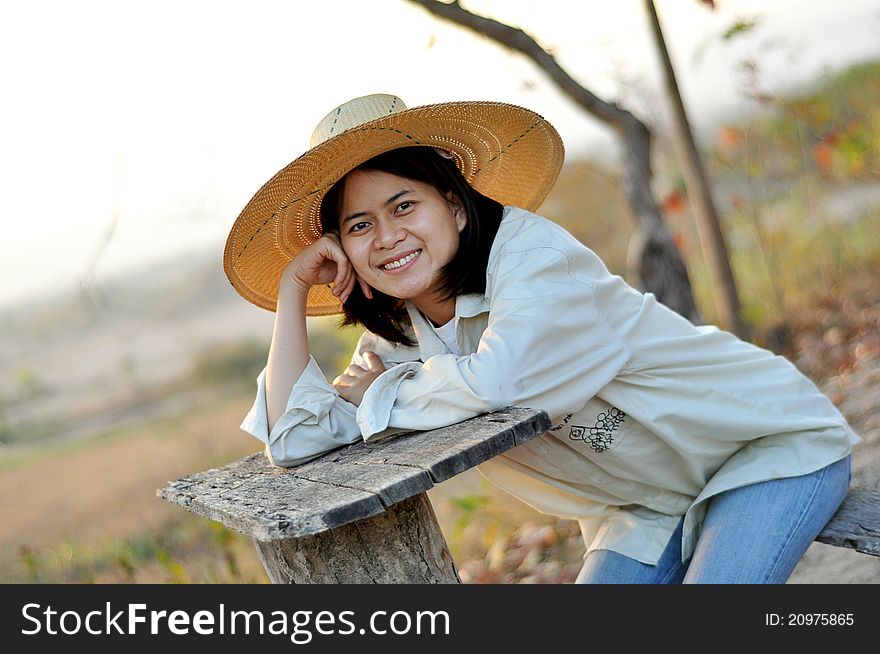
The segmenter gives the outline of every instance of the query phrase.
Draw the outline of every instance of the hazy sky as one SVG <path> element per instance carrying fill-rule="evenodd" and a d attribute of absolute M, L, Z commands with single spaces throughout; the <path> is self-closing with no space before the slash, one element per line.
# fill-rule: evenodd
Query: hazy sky
<path fill-rule="evenodd" d="M 219 265 L 224 239 L 238 212 L 263 182 L 306 149 L 313 126 L 333 106 L 358 95 L 385 91 L 401 96 L 408 106 L 451 100 L 486 99 L 506 101 L 534 108 L 559 128 L 570 157 L 613 153 L 611 136 L 564 97 L 529 62 L 467 32 L 438 21 L 405 0 L 251 0 L 244 2 L 169 0 L 132 1 L 0 0 L 0 194 L 0 277 L 0 305 L 30 294 L 74 286 L 84 277 L 99 248 L 98 278 L 195 248 L 215 248 Z M 839 0 L 835 3 L 801 0 L 719 0 L 719 10 L 712 13 L 695 0 L 656 1 L 688 106 L 697 127 L 707 130 L 721 112 L 749 108 L 739 89 L 738 62 L 760 54 L 763 80 L 774 91 L 810 78 L 823 69 L 880 55 L 880 3 L 876 0 Z M 521 26 L 539 39 L 577 79 L 607 99 L 617 99 L 649 116 L 658 116 L 657 63 L 648 37 L 642 0 L 470 0 L 468 8 Z M 761 17 L 758 30 L 728 44 L 717 37 L 735 18 Z"/>

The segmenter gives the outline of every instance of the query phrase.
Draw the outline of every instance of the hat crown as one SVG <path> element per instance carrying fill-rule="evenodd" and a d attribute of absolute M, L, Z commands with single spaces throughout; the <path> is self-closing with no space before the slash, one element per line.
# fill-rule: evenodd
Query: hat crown
<path fill-rule="evenodd" d="M 313 148 L 345 131 L 370 121 L 403 111 L 407 108 L 404 103 L 399 97 L 389 94 L 373 94 L 353 99 L 337 107 L 326 115 L 318 124 L 312 134 L 309 148 Z"/>

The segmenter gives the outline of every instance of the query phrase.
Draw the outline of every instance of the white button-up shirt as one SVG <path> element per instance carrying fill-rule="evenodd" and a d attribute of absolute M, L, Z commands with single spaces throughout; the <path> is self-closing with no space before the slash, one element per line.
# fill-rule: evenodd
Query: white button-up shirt
<path fill-rule="evenodd" d="M 711 326 L 696 326 L 608 271 L 599 257 L 554 222 L 518 208 L 507 207 L 489 255 L 485 293 L 458 296 L 455 307 L 455 334 L 460 354 L 453 354 L 415 306 L 407 302 L 416 347 L 402 346 L 365 331 L 351 361 L 364 366 L 363 351 L 375 351 L 387 368 L 367 390 L 359 407 L 341 399 L 312 358 L 292 389 L 285 412 L 270 433 L 266 413 L 265 371 L 259 375 L 257 398 L 241 427 L 265 443 L 268 454 L 277 465 L 293 466 L 361 438 L 370 441 L 405 431 L 435 429 L 510 405 L 547 410 L 553 427 L 542 435 L 478 466 L 481 474 L 541 512 L 578 520 L 588 551 L 607 548 L 649 564 L 656 563 L 683 515 L 682 561 L 692 555 L 710 496 L 764 480 L 807 474 L 846 456 L 859 438 L 830 401 L 787 360 Z"/>

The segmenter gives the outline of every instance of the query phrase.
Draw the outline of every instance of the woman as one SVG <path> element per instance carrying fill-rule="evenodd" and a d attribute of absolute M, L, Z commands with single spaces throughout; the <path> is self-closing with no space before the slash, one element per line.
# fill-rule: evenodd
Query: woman
<path fill-rule="evenodd" d="M 850 480 L 850 451 L 859 439 L 829 400 L 787 361 L 713 327 L 697 327 L 609 273 L 599 258 L 560 227 L 533 213 L 554 183 L 562 162 L 562 145 L 553 127 L 531 111 L 498 103 L 450 103 L 406 110 L 395 96 L 366 96 L 337 107 L 317 127 L 310 150 L 271 179 L 243 210 L 227 241 L 224 264 L 233 285 L 248 301 L 277 312 L 267 368 L 259 377 L 257 398 L 242 427 L 266 444 L 269 457 L 278 465 L 295 466 L 338 446 L 412 430 L 434 429 L 510 405 L 545 409 L 554 425 L 548 432 L 479 466 L 485 476 L 538 510 L 579 521 L 587 549 L 579 583 L 782 583 L 843 500 Z M 307 351 L 306 316 L 341 312 L 345 321 L 366 327 L 348 370 L 329 384 Z"/>

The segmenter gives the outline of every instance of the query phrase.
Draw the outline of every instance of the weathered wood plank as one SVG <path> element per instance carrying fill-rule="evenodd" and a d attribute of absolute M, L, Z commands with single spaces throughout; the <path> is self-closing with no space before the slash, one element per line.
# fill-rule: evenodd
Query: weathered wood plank
<path fill-rule="evenodd" d="M 541 434 L 549 428 L 550 422 L 545 412 L 527 409 L 509 408 L 440 429 L 424 432 L 414 432 L 375 443 L 358 443 L 329 453 L 309 463 L 290 469 L 274 467 L 260 452 L 220 468 L 209 470 L 180 479 L 157 491 L 159 496 L 261 541 L 311 535 L 375 515 L 403 500 L 423 493 L 437 483 L 451 477 Z"/>
<path fill-rule="evenodd" d="M 487 414 L 450 426 L 426 432 L 416 432 L 403 437 L 366 445 L 364 453 L 360 455 L 361 462 L 370 464 L 387 463 L 417 467 L 427 471 L 435 483 L 444 481 L 533 438 L 547 431 L 551 425 L 547 413 L 511 407 L 491 414 Z"/>
<path fill-rule="evenodd" d="M 271 465 L 262 453 L 257 453 L 219 469 L 212 469 L 172 482 L 165 488 L 158 491 L 160 497 L 257 539 L 268 540 L 316 533 L 383 512 L 385 508 L 377 495 L 354 489 L 294 478 L 283 469 Z"/>
<path fill-rule="evenodd" d="M 854 549 L 863 553 L 880 556 L 880 491 L 852 488 L 840 508 L 823 530 L 816 540 L 827 544 Z"/>
<path fill-rule="evenodd" d="M 292 472 L 297 478 L 352 488 L 375 494 L 381 502 L 383 506 L 387 507 L 430 489 L 434 485 L 427 472 L 416 468 L 385 463 L 371 464 L 361 461 L 359 457 L 346 457 L 354 460 L 346 460 L 342 454 L 335 457 L 324 457 L 300 469 L 293 469 Z"/>

